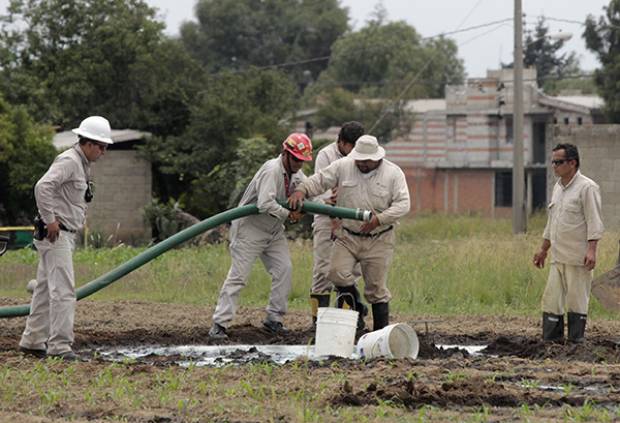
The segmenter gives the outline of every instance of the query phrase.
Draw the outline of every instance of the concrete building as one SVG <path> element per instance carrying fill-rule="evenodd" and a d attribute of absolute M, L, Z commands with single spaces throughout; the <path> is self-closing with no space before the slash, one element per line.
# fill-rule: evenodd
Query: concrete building
<path fill-rule="evenodd" d="M 112 137 L 114 144 L 110 145 L 104 157 L 92 165 L 91 178 L 95 185 L 95 195 L 87 213 L 87 234 L 88 242 L 114 244 L 119 242 L 133 244 L 150 240 L 151 228 L 144 223 L 143 208 L 152 201 L 152 178 L 151 163 L 140 156 L 136 148 L 150 134 L 134 130 L 112 130 Z M 57 133 L 52 141 L 57 150 L 64 150 L 78 141 L 76 135 L 69 131 Z"/>
<path fill-rule="evenodd" d="M 409 102 L 406 107 L 414 114 L 413 130 L 385 145 L 388 158 L 402 167 L 406 174 L 412 195 L 412 210 L 452 213 L 477 213 L 487 216 L 510 216 L 512 199 L 513 109 L 512 70 L 488 71 L 486 78 L 470 78 L 464 86 L 446 86 L 446 99 L 418 100 Z M 547 201 L 548 131 L 556 126 L 577 127 L 590 127 L 600 119 L 601 99 L 597 97 L 577 96 L 552 97 L 544 94 L 536 86 L 536 73 L 534 69 L 525 69 L 524 75 L 524 160 L 526 171 L 526 196 L 528 210 L 544 207 Z"/>

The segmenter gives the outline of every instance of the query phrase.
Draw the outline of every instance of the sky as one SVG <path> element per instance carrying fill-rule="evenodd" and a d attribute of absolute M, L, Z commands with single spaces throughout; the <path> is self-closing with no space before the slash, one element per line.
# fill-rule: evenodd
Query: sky
<path fill-rule="evenodd" d="M 427 37 L 514 17 L 514 0 L 341 0 L 341 4 L 349 9 L 349 15 L 354 29 L 362 28 L 380 2 L 387 11 L 387 17 L 389 21 L 403 20 L 413 26 L 423 37 Z M 582 35 L 584 26 L 566 21 L 576 21 L 583 22 L 589 13 L 599 18 L 603 13 L 603 7 L 609 4 L 609 0 L 522 0 L 524 14 L 525 29 L 533 29 L 539 16 L 545 16 L 551 33 L 563 32 L 573 34 L 561 52 L 575 51 L 579 57 L 582 70 L 592 70 L 599 66 L 595 56 L 586 50 Z M 512 62 L 513 46 L 513 26 L 511 22 L 505 22 L 474 30 L 462 32 L 448 36 L 457 42 L 459 49 L 459 57 L 463 59 L 468 77 L 482 77 L 486 75 L 486 70 L 499 68 L 499 64 Z M 194 6 L 197 0 L 145 0 L 149 4 L 158 9 L 160 18 L 166 23 L 166 32 L 170 35 L 177 35 L 182 21 L 194 20 Z M 0 0 L 0 15 L 4 12 L 9 0 Z"/>

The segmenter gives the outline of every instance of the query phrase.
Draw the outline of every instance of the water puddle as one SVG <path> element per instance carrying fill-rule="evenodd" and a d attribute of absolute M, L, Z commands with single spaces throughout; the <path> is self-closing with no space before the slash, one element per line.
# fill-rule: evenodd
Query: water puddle
<path fill-rule="evenodd" d="M 478 356 L 482 355 L 482 350 L 486 349 L 488 345 L 464 345 L 452 344 L 454 345 L 446 344 L 440 344 L 435 347 L 446 350 L 455 349 L 463 350 L 472 356 Z"/>
<path fill-rule="evenodd" d="M 529 382 L 524 382 L 516 384 L 520 387 L 528 389 L 536 389 L 544 391 L 557 392 L 562 392 L 566 394 L 573 392 L 605 394 L 611 392 L 609 384 L 594 383 L 589 385 L 577 386 L 571 384 L 561 385 L 563 386 L 555 385 L 539 384 L 535 382 Z"/>
<path fill-rule="evenodd" d="M 125 348 L 100 348 L 95 351 L 103 360 L 114 361 L 135 360 L 143 362 L 161 362 L 172 363 L 186 367 L 191 365 L 217 367 L 233 364 L 239 365 L 254 362 L 270 362 L 276 364 L 283 364 L 299 358 L 306 358 L 310 360 L 320 360 L 326 358 L 315 354 L 313 345 L 186 345 L 165 347 L 159 346 L 141 346 Z M 359 355 L 354 352 L 350 359 L 358 359 Z"/>

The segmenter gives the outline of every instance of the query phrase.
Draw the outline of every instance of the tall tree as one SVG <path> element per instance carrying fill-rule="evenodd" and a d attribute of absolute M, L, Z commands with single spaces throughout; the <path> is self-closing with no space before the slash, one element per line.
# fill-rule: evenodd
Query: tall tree
<path fill-rule="evenodd" d="M 286 130 L 279 123 L 293 111 L 294 87 L 285 75 L 277 71 L 250 69 L 244 72 L 223 72 L 210 76 L 196 104 L 192 107 L 190 121 L 185 131 L 180 136 L 151 138 L 147 146 L 147 151 L 153 161 L 161 167 L 165 184 L 161 187 L 166 191 L 159 193 L 163 200 L 174 198 L 182 200 L 183 206 L 192 213 L 203 216 L 220 211 L 228 205 L 229 195 L 235 188 L 235 181 L 225 178 L 227 165 L 238 159 L 238 148 L 243 139 L 259 137 L 271 141 L 275 152 L 278 141 L 283 139 Z"/>
<path fill-rule="evenodd" d="M 224 69 L 242 69 L 248 66 L 271 66 L 277 64 L 315 60 L 291 69 L 295 69 L 297 80 L 301 80 L 303 71 L 308 70 L 315 79 L 326 66 L 333 42 L 348 29 L 348 10 L 340 6 L 338 0 L 198 0 L 196 11 L 197 22 L 188 22 L 181 27 L 181 37 L 188 50 L 211 71 L 218 71 Z"/>
<path fill-rule="evenodd" d="M 155 19 L 155 11 L 142 0 L 11 0 L 8 15 L 3 18 L 0 28 L 0 87 L 11 103 L 26 104 L 35 119 L 62 126 L 76 125 L 85 115 L 98 114 L 108 117 L 114 127 L 129 126 L 148 129 L 151 125 L 163 131 L 178 131 L 179 122 L 166 121 L 171 99 L 181 110 L 188 109 L 187 104 L 181 104 L 186 97 L 196 90 L 195 81 L 200 68 L 178 43 L 166 40 L 163 34 L 163 24 Z M 173 120 L 184 120 L 176 115 Z"/>
<path fill-rule="evenodd" d="M 599 17 L 598 21 L 590 14 L 586 20 L 586 28 L 583 35 L 587 48 L 595 54 L 601 64 L 601 68 L 595 70 L 595 82 L 601 95 L 605 101 L 605 111 L 611 121 L 615 123 L 620 123 L 620 90 L 618 86 L 620 79 L 620 0 L 611 0 L 608 6 L 604 8 L 604 16 Z"/>
<path fill-rule="evenodd" d="M 335 85 L 340 85 L 353 92 L 366 94 L 370 96 L 387 97 L 403 94 L 405 98 L 433 97 L 442 97 L 446 83 L 453 84 L 461 83 L 464 78 L 464 69 L 462 61 L 457 56 L 457 48 L 453 41 L 443 38 L 428 40 L 423 40 L 414 28 L 403 21 L 384 24 L 382 19 L 370 21 L 367 26 L 356 32 L 343 36 L 334 44 L 329 66 L 317 85 L 329 87 Z M 410 81 L 415 81 L 406 93 L 402 93 Z"/>
<path fill-rule="evenodd" d="M 549 29 L 545 21 L 544 17 L 539 17 L 533 33 L 528 33 L 525 40 L 524 47 L 524 55 L 523 62 L 525 67 L 535 67 L 537 72 L 537 85 L 547 91 L 552 91 L 556 80 L 579 73 L 579 66 L 577 56 L 575 52 L 571 52 L 559 53 L 565 44 L 565 40 L 553 40 L 548 36 Z"/>
<path fill-rule="evenodd" d="M 36 182 L 44 173 L 52 161 L 56 153 L 51 141 L 53 132 L 51 127 L 35 124 L 23 106 L 12 106 L 0 97 L 0 164 L 0 219 L 0 224 L 24 224 L 29 223 L 34 215 L 35 207 L 33 189 Z"/>

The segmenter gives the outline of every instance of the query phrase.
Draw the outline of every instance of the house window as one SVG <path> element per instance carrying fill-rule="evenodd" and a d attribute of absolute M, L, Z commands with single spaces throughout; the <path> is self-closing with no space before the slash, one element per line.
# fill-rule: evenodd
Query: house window
<path fill-rule="evenodd" d="M 506 117 L 505 119 L 506 143 L 508 144 L 513 144 L 514 134 L 513 121 L 512 117 Z"/>
<path fill-rule="evenodd" d="M 502 172 L 495 172 L 495 207 L 512 207 L 512 171 L 504 171 Z"/>
<path fill-rule="evenodd" d="M 565 117 L 564 120 L 564 124 L 567 125 L 568 125 L 570 121 L 569 118 L 570 117 Z"/>
<path fill-rule="evenodd" d="M 453 142 L 458 142 L 458 132 L 457 134 L 458 124 L 459 120 L 464 121 L 465 117 L 464 115 L 451 115 L 447 117 L 447 137 L 448 141 Z"/>
<path fill-rule="evenodd" d="M 578 125 L 582 125 L 583 123 L 583 119 L 582 117 L 578 117 L 577 120 Z"/>

